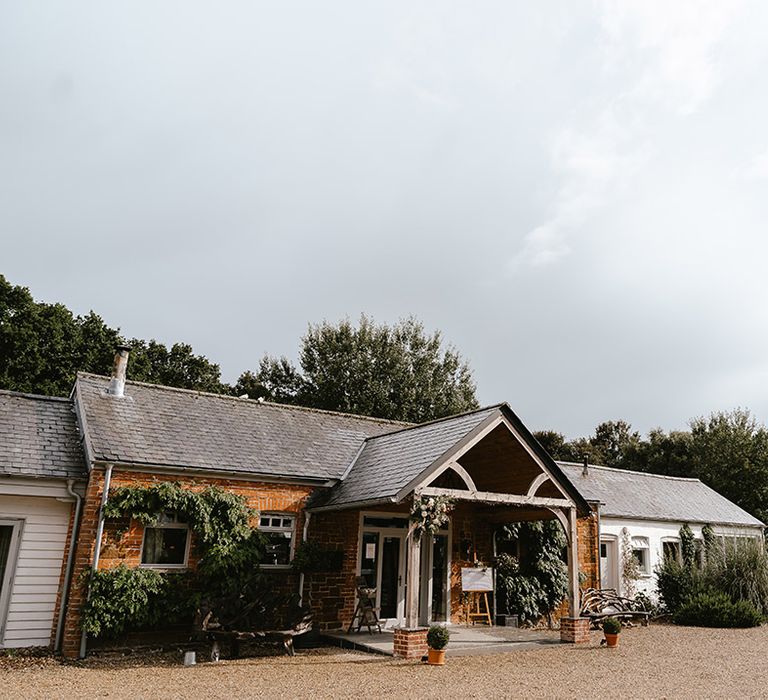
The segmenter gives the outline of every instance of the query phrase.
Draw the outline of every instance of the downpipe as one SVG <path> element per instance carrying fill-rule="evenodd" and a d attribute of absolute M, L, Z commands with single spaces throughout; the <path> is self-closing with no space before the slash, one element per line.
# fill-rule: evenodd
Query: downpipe
<path fill-rule="evenodd" d="M 74 489 L 74 479 L 67 479 L 67 491 L 75 500 L 75 510 L 72 531 L 70 540 L 64 580 L 60 601 L 60 605 L 54 644 L 54 652 L 57 653 L 61 650 L 61 645 L 64 622 L 68 605 L 68 600 L 75 558 L 75 551 L 79 529 L 82 504 L 82 498 Z"/>

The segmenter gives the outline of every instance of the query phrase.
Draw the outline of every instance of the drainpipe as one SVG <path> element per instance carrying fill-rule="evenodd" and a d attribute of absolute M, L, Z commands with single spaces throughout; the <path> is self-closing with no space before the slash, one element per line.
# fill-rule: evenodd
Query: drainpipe
<path fill-rule="evenodd" d="M 57 624 L 54 647 L 54 652 L 59 652 L 61 648 L 61 640 L 68 601 L 68 597 L 73 573 L 74 556 L 79 528 L 81 508 L 82 506 L 82 497 L 73 489 L 74 483 L 74 479 L 67 479 L 67 491 L 71 496 L 75 498 L 75 511 L 67 561 L 65 571 L 65 577 L 60 602 L 59 614 Z"/>
<path fill-rule="evenodd" d="M 105 471 L 104 483 L 99 511 L 99 518 L 96 535 L 95 546 L 92 565 L 92 572 L 96 572 L 99 562 L 104 523 L 104 507 L 106 503 L 110 486 L 113 465 L 108 464 Z M 85 658 L 86 654 L 87 633 L 83 629 L 81 637 L 80 650 L 79 654 L 80 658 Z M 86 603 L 90 598 L 91 588 L 89 587 L 86 598 Z"/>
<path fill-rule="evenodd" d="M 302 543 L 306 543 L 308 536 L 308 530 L 311 516 L 311 512 L 305 512 L 305 519 L 302 538 Z M 305 575 L 303 571 L 299 575 L 299 605 L 302 606 L 303 604 L 304 592 L 304 585 Z"/>

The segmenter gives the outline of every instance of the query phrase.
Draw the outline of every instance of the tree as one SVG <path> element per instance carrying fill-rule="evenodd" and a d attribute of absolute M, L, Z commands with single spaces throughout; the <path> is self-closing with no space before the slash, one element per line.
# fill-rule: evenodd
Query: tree
<path fill-rule="evenodd" d="M 219 365 L 211 362 L 202 355 L 195 355 L 191 346 L 183 343 L 175 343 L 170 349 L 153 339 L 148 342 L 134 338 L 128 343 L 131 348 L 129 363 L 129 378 L 135 381 L 142 381 L 176 387 L 216 393 L 230 392 L 231 388 L 221 382 Z"/>
<path fill-rule="evenodd" d="M 334 325 L 327 322 L 310 326 L 302 341 L 299 371 L 285 358 L 263 357 L 258 372 L 242 374 L 237 387 L 251 386 L 252 390 L 278 402 L 297 403 L 318 408 L 413 422 L 420 422 L 476 408 L 475 387 L 470 368 L 453 347 L 443 349 L 441 333 L 426 334 L 422 324 L 411 317 L 392 326 L 376 324 L 366 316 L 362 316 L 357 327 L 347 320 Z"/>
<path fill-rule="evenodd" d="M 0 388 L 17 391 L 49 395 L 69 395 L 77 372 L 82 371 L 105 375 L 110 374 L 116 346 L 125 342 L 118 330 L 108 327 L 101 317 L 92 311 L 84 316 L 75 316 L 65 305 L 36 302 L 27 288 L 12 285 L 0 274 Z M 132 349 L 129 370 L 129 378 L 186 388 L 220 392 L 230 389 L 221 383 L 219 366 L 196 354 L 189 345 L 177 343 L 169 349 L 157 342 L 134 339 L 128 342 Z"/>
<path fill-rule="evenodd" d="M 631 425 L 623 420 L 601 422 L 595 430 L 594 436 L 589 439 L 590 444 L 597 452 L 603 456 L 603 465 L 608 466 L 618 466 L 622 461 L 627 450 L 640 442 L 640 434 L 632 429 Z"/>
<path fill-rule="evenodd" d="M 696 477 L 762 521 L 768 523 L 768 431 L 747 410 L 738 409 L 728 412 L 715 412 L 707 418 L 701 417 L 691 420 L 691 450 L 689 475 Z"/>

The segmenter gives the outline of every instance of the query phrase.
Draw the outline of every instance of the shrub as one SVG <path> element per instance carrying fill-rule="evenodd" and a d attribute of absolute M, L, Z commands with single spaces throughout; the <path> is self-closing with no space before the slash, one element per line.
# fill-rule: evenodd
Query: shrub
<path fill-rule="evenodd" d="M 660 601 L 663 608 L 671 614 L 675 613 L 686 600 L 697 593 L 704 592 L 708 587 L 705 582 L 703 574 L 695 568 L 687 566 L 670 557 L 665 557 L 656 570 L 657 583 Z"/>
<path fill-rule="evenodd" d="M 741 600 L 734 603 L 724 592 L 702 592 L 691 597 L 675 612 L 673 619 L 676 624 L 694 626 L 724 628 L 742 628 L 759 626 L 762 621 L 762 615 L 748 601 Z"/>
<path fill-rule="evenodd" d="M 602 628 L 605 634 L 620 634 L 622 627 L 621 622 L 615 617 L 608 617 L 603 620 L 602 624 Z"/>
<path fill-rule="evenodd" d="M 763 615 L 768 614 L 768 557 L 761 542 L 754 540 L 744 540 L 735 545 L 730 543 L 711 552 L 705 568 L 709 584 L 714 588 L 725 593 L 734 601 L 743 600 L 747 601 Z"/>
<path fill-rule="evenodd" d="M 442 650 L 448 645 L 450 633 L 446 627 L 439 625 L 434 625 L 429 628 L 427 635 L 427 643 L 430 648 L 434 650 Z"/>
<path fill-rule="evenodd" d="M 83 609 L 81 625 L 84 630 L 95 637 L 115 637 L 129 628 L 141 628 L 153 625 L 153 600 L 164 591 L 166 579 L 159 572 L 149 569 L 131 569 L 123 564 L 113 569 L 86 573 L 86 579 L 90 579 L 90 596 Z"/>

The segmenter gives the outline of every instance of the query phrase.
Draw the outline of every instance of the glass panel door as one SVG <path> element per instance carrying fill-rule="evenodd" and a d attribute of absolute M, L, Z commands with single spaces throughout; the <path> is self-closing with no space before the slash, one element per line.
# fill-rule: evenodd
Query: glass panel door
<path fill-rule="evenodd" d="M 0 525 L 0 597 L 2 597 L 6 571 L 8 564 L 10 549 L 14 530 L 14 526 Z"/>
<path fill-rule="evenodd" d="M 431 606 L 432 622 L 444 622 L 447 618 L 447 574 L 448 552 L 448 539 L 447 535 L 438 534 L 433 537 L 432 552 L 432 571 Z"/>
<path fill-rule="evenodd" d="M 390 619 L 398 617 L 398 596 L 400 585 L 402 580 L 400 570 L 401 536 L 384 536 L 382 544 L 382 554 L 380 600 L 380 619 Z"/>
<path fill-rule="evenodd" d="M 360 575 L 365 578 L 367 585 L 371 588 L 377 588 L 379 537 L 379 532 L 363 532 L 362 539 L 361 566 Z"/>

